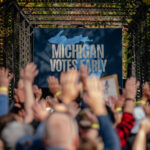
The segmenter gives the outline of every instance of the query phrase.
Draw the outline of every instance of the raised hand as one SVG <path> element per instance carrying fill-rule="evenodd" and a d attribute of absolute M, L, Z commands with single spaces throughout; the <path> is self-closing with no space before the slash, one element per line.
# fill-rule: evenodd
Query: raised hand
<path fill-rule="evenodd" d="M 58 100 L 55 98 L 53 98 L 49 96 L 47 96 L 46 99 L 47 104 L 52 107 L 53 107 L 54 109 L 55 105 L 59 104 Z"/>
<path fill-rule="evenodd" d="M 146 137 L 148 133 L 149 135 L 150 131 L 150 120 L 147 118 L 143 120 L 142 121 L 140 125 L 140 129 L 137 135 L 136 136 L 132 149 L 133 150 L 146 150 L 147 149 L 146 146 L 147 142 L 146 141 Z"/>
<path fill-rule="evenodd" d="M 68 113 L 73 117 L 71 118 L 76 118 L 76 117 L 80 111 L 81 109 L 81 108 L 77 106 L 75 102 L 73 102 L 66 108 L 68 109 Z"/>
<path fill-rule="evenodd" d="M 0 94 L 8 94 L 8 92 L 9 84 L 13 77 L 13 74 L 10 74 L 9 76 L 9 70 L 4 68 L 5 67 L 1 68 L 0 69 Z"/>
<path fill-rule="evenodd" d="M 25 69 L 22 69 L 20 75 L 24 82 L 25 100 L 25 111 L 26 113 L 25 118 L 25 122 L 28 123 L 32 122 L 33 118 L 34 118 L 33 113 L 32 107 L 34 104 L 35 99 L 34 96 L 32 84 L 36 75 L 38 74 L 38 69 L 37 71 L 36 66 L 34 63 L 30 63 L 26 65 Z"/>
<path fill-rule="evenodd" d="M 106 111 L 104 99 L 104 86 L 99 80 L 99 78 L 95 77 L 91 77 L 87 79 L 86 82 L 86 91 L 84 95 L 84 99 L 85 103 L 86 103 L 92 108 L 93 112 L 97 115 L 101 115 L 106 114 Z"/>
<path fill-rule="evenodd" d="M 140 127 L 146 134 L 150 133 L 150 120 L 147 118 L 145 119 L 141 122 Z"/>
<path fill-rule="evenodd" d="M 78 97 L 80 89 L 80 85 L 78 81 L 79 77 L 79 73 L 78 71 L 74 69 L 71 69 L 66 72 L 61 73 L 60 82 L 61 82 L 62 92 L 61 98 L 64 102 L 68 104 L 70 103 Z"/>
<path fill-rule="evenodd" d="M 33 87 L 33 92 L 35 96 L 35 98 L 38 102 L 41 98 L 42 96 L 42 89 L 38 88 L 37 84 L 36 86 L 35 84 Z"/>
<path fill-rule="evenodd" d="M 57 92 L 61 91 L 61 85 L 59 83 L 58 79 L 56 77 L 52 76 L 51 75 L 48 79 L 48 83 L 50 92 L 54 95 L 52 96 L 55 96 Z"/>
<path fill-rule="evenodd" d="M 46 110 L 47 106 L 46 108 L 46 100 L 42 99 L 41 101 L 37 102 L 35 102 L 32 108 L 33 108 L 34 119 L 38 121 L 42 121 L 46 119 L 48 116 L 50 112 Z"/>
<path fill-rule="evenodd" d="M 115 109 L 118 108 L 122 108 L 123 105 L 125 100 L 125 96 L 124 95 L 120 95 L 119 97 L 115 102 Z"/>
<path fill-rule="evenodd" d="M 22 68 L 21 72 L 21 76 L 24 80 L 25 81 L 29 81 L 27 82 L 33 83 L 34 79 L 37 75 L 38 73 L 37 67 L 34 63 L 31 63 L 27 64 L 24 70 Z"/>
<path fill-rule="evenodd" d="M 125 95 L 126 99 L 124 108 L 124 112 L 127 112 L 132 114 L 133 113 L 133 109 L 134 109 L 136 102 L 136 98 L 135 100 L 136 96 L 137 90 L 140 84 L 140 83 L 136 81 L 136 78 L 132 77 L 128 79 L 127 80 L 125 86 Z"/>
<path fill-rule="evenodd" d="M 22 79 L 21 78 L 18 82 L 18 88 L 16 89 L 14 89 L 15 94 L 14 97 L 16 101 L 16 102 L 20 102 L 23 103 L 25 98 L 24 93 L 24 84 Z"/>
<path fill-rule="evenodd" d="M 136 97 L 137 89 L 138 89 L 140 84 L 139 81 L 136 81 L 136 78 L 132 77 L 128 79 L 127 80 L 125 86 L 125 92 L 126 98 L 128 98 L 135 99 Z"/>
<path fill-rule="evenodd" d="M 142 100 L 148 100 L 146 99 L 150 98 L 150 88 L 148 82 L 145 82 L 143 86 L 142 91 L 143 92 L 142 95 Z"/>
<path fill-rule="evenodd" d="M 84 86 L 85 86 L 87 78 L 88 78 L 89 72 L 87 71 L 87 67 L 86 66 L 82 64 L 80 67 L 80 78 Z"/>

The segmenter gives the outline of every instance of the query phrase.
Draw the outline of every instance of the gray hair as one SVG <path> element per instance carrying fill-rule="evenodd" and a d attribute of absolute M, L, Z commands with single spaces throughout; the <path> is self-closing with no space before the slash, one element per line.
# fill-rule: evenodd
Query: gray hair
<path fill-rule="evenodd" d="M 19 139 L 23 137 L 24 136 L 29 136 L 33 135 L 33 131 L 34 131 L 32 127 L 33 126 L 27 125 L 29 124 L 24 124 L 14 121 L 6 125 L 6 127 L 2 130 L 1 137 L 4 143 L 5 147 L 5 149 L 15 149 L 15 146 Z"/>

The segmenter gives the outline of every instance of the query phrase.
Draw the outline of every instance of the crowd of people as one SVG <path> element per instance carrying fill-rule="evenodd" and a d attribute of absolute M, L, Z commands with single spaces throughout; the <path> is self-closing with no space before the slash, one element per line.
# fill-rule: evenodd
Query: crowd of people
<path fill-rule="evenodd" d="M 150 142 L 149 138 L 150 128 L 150 88 L 147 82 L 143 85 L 143 92 L 141 100 L 136 101 L 136 96 L 140 83 L 135 77 L 128 78 L 122 91 L 122 92 L 112 107 L 107 106 L 104 100 L 104 91 L 105 87 L 96 76 L 89 76 L 86 66 L 82 65 L 80 71 L 73 69 L 61 73 L 60 80 L 51 75 L 48 79 L 49 90 L 53 96 L 48 95 L 43 98 L 42 90 L 36 85 L 34 85 L 34 80 L 38 73 L 37 67 L 34 63 L 30 63 L 20 70 L 20 78 L 18 82 L 17 88 L 14 89 L 14 99 L 9 102 L 9 85 L 14 76 L 5 68 L 0 68 L 0 150 L 122 150 L 150 150 Z"/>

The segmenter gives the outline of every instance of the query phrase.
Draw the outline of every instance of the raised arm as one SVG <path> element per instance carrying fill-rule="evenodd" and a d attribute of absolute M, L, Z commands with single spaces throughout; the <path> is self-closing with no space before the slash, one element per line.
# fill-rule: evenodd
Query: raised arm
<path fill-rule="evenodd" d="M 125 103 L 123 113 L 122 121 L 118 124 L 116 128 L 119 136 L 121 140 L 121 146 L 124 147 L 126 145 L 127 139 L 129 136 L 131 132 L 131 130 L 133 127 L 135 122 L 134 119 L 133 112 L 136 102 L 135 98 L 136 98 L 137 89 L 139 86 L 139 82 L 136 82 L 136 79 L 132 77 L 128 79 L 125 86 L 125 98 L 126 96 Z"/>
<path fill-rule="evenodd" d="M 149 132 L 150 134 L 150 120 L 148 119 L 144 119 L 141 123 L 140 129 L 137 135 L 134 143 L 133 146 L 132 150 L 146 150 L 146 136 Z"/>
<path fill-rule="evenodd" d="M 29 123 L 32 122 L 33 118 L 33 112 L 32 107 L 34 103 L 35 99 L 33 91 L 33 86 L 32 88 L 33 84 L 32 86 L 35 77 L 38 73 L 38 69 L 37 71 L 36 66 L 34 63 L 31 63 L 27 64 L 27 65 L 23 71 L 22 69 L 21 75 L 24 81 L 25 98 L 25 114 L 26 112 L 25 117 L 25 123 Z"/>
<path fill-rule="evenodd" d="M 97 115 L 100 126 L 100 131 L 99 131 L 103 139 L 104 143 L 104 150 L 120 150 L 120 142 L 117 134 L 107 114 L 107 111 L 105 106 L 104 97 L 104 85 L 101 84 L 98 78 L 94 77 L 90 78 L 89 77 L 86 81 L 86 90 L 84 96 L 84 100 L 91 108 L 96 115 Z"/>
<path fill-rule="evenodd" d="M 10 76 L 9 74 L 9 70 L 4 68 L 1 68 L 0 71 L 0 116 L 4 115 L 8 113 L 9 106 L 8 101 L 8 90 L 10 81 L 11 81 L 13 77 L 12 73 Z"/>
<path fill-rule="evenodd" d="M 66 72 L 61 73 L 61 75 L 60 80 L 62 89 L 61 100 L 63 100 L 63 102 L 67 104 L 71 104 L 72 102 L 73 101 L 78 97 L 80 89 L 80 85 L 78 81 L 79 77 L 79 73 L 78 71 L 74 69 L 71 69 Z"/>

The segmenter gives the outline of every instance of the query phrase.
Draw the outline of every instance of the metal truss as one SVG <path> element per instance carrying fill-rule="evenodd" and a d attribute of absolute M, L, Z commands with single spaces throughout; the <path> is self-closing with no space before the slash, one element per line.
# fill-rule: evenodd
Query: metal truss
<path fill-rule="evenodd" d="M 36 2 L 49 3 L 123 3 L 130 2 L 130 0 L 18 0 L 18 2 L 31 2 L 38 3 Z M 140 0 L 133 0 L 134 2 L 138 1 L 137 2 Z"/>
<path fill-rule="evenodd" d="M 126 24 L 124 24 L 119 21 L 113 21 L 115 22 L 111 21 L 102 21 L 104 22 L 100 21 L 92 21 L 76 20 L 77 21 L 71 20 L 66 20 L 68 21 L 64 20 L 45 20 L 43 21 L 31 21 L 32 24 L 37 25 L 47 25 L 51 24 L 64 25 L 98 25 L 96 26 L 100 25 L 105 27 L 106 26 L 116 26 L 120 27 L 118 26 L 124 27 L 122 26 Z"/>
<path fill-rule="evenodd" d="M 83 26 L 89 27 L 91 26 L 107 28 L 126 28 L 128 29 L 127 33 L 129 37 L 129 40 L 127 48 L 129 53 L 127 57 L 131 58 L 131 62 L 128 65 L 128 76 L 132 75 L 137 77 L 143 84 L 146 80 L 150 82 L 150 41 L 149 43 L 150 35 L 150 6 L 146 4 L 141 0 L 7 0 L 3 3 L 0 3 L 0 23 L 0 65 L 4 65 L 8 67 L 11 71 L 15 73 L 15 80 L 12 86 L 15 86 L 19 77 L 19 69 L 25 66 L 28 62 L 32 60 L 33 56 L 33 47 L 32 43 L 33 39 L 33 35 L 32 35 L 34 27 L 41 27 L 50 25 L 61 26 L 73 27 Z M 142 87 L 141 86 L 137 96 L 139 97 L 141 96 L 141 91 Z"/>
<path fill-rule="evenodd" d="M 15 75 L 13 80 L 11 84 L 11 88 L 9 92 L 9 97 L 12 98 L 13 98 L 13 88 L 17 86 L 17 82 L 19 78 L 19 72 L 20 68 L 25 66 L 32 58 L 31 41 L 31 34 L 30 27 L 31 29 L 32 25 L 31 26 L 28 19 L 25 15 L 15 1 L 11 1 L 11 3 L 8 2 L 10 1 L 6 1 L 4 5 L 1 5 L 0 10 L 2 13 L 0 16 L 0 29 L 2 28 L 2 30 L 0 30 L 0 56 L 4 59 L 0 59 L 0 65 L 9 68 L 11 72 L 13 72 Z"/>
<path fill-rule="evenodd" d="M 89 15 L 71 15 L 73 14 L 67 15 L 68 14 L 63 15 L 57 14 L 59 15 L 27 15 L 28 19 L 31 21 L 37 21 L 35 20 L 39 21 L 40 19 L 40 21 L 44 20 L 48 21 L 46 20 L 56 19 L 54 20 L 59 19 L 64 19 L 64 21 L 70 19 L 77 19 L 75 20 L 79 19 L 83 19 L 85 20 L 90 19 L 90 21 L 97 20 L 99 20 L 103 22 L 104 21 L 109 21 L 109 19 L 111 23 L 113 19 L 115 21 L 113 22 L 120 20 L 121 23 L 121 19 L 125 17 L 122 15 L 123 16 L 112 15 L 108 16 L 98 15 L 91 15 L 93 14 Z M 133 19 L 130 17 L 128 17 L 128 19 Z"/>
<path fill-rule="evenodd" d="M 30 9 L 35 12 L 50 11 L 54 11 L 59 12 L 63 11 L 70 12 L 81 12 L 79 13 L 86 12 L 88 13 L 93 12 L 117 12 L 118 14 L 121 13 L 127 13 L 125 12 L 133 13 L 135 12 L 134 8 L 132 9 L 133 8 L 128 8 L 122 9 L 119 7 L 120 8 L 106 7 L 96 7 L 98 8 L 92 7 L 25 7 L 23 8 L 22 6 L 24 12 L 25 11 L 29 11 Z"/>

